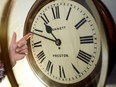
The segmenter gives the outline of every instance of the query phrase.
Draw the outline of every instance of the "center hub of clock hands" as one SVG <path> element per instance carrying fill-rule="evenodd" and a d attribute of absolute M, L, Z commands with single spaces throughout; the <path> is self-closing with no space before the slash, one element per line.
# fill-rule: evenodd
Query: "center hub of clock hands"
<path fill-rule="evenodd" d="M 58 46 L 62 45 L 61 44 L 61 40 L 56 38 L 54 34 L 52 32 L 52 27 L 48 25 L 47 26 L 44 22 L 45 28 L 46 26 L 46 31 L 47 33 L 52 35 L 53 36 L 55 40 L 55 44 Z"/>

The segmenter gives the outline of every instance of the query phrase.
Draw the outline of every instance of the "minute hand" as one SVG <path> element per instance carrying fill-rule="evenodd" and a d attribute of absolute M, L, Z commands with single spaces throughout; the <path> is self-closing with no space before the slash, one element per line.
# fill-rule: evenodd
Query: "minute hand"
<path fill-rule="evenodd" d="M 32 32 L 33 34 L 41 37 L 47 39 L 51 41 L 56 42 L 56 40 L 54 40 L 45 36 Z"/>

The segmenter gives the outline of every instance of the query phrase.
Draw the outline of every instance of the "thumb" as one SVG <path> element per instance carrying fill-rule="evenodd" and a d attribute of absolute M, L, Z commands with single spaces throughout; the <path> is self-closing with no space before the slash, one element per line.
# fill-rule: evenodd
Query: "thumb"
<path fill-rule="evenodd" d="M 12 37 L 11 44 L 15 44 L 16 43 L 16 39 L 17 37 L 16 32 L 14 32 Z"/>

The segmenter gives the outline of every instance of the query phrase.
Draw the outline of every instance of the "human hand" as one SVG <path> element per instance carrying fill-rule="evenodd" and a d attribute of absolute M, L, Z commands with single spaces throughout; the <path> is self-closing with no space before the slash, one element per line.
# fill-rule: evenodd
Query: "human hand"
<path fill-rule="evenodd" d="M 26 35 L 21 39 L 17 42 L 16 43 L 16 38 L 17 36 L 15 32 L 14 31 L 12 38 L 9 49 L 10 58 L 12 66 L 13 66 L 17 63 L 15 62 L 24 58 L 28 52 L 27 47 L 27 41 L 30 36 L 31 38 L 32 33 L 29 33 Z"/>

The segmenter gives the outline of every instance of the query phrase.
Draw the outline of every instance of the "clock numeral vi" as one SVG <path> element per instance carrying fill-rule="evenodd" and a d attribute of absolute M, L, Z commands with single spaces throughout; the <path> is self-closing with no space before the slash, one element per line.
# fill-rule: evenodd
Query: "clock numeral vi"
<path fill-rule="evenodd" d="M 77 57 L 78 58 L 87 64 L 88 64 L 91 59 L 92 56 L 89 54 L 81 50 L 80 50 Z"/>
<path fill-rule="evenodd" d="M 46 70 L 51 74 L 52 74 L 53 68 L 53 63 L 49 60 L 47 64 Z"/>
<path fill-rule="evenodd" d="M 87 20 L 84 18 L 80 20 L 75 26 L 76 29 L 80 28 Z"/>
<path fill-rule="evenodd" d="M 54 19 L 59 19 L 60 17 L 59 6 L 56 6 L 54 11 L 54 8 L 52 8 L 52 12 L 54 17 Z"/>
<path fill-rule="evenodd" d="M 84 37 L 80 37 L 80 43 L 82 44 L 86 44 L 93 43 L 93 36 L 82 36 Z"/>
<path fill-rule="evenodd" d="M 61 78 L 66 78 L 65 72 L 63 67 L 61 66 L 59 66 L 59 73 Z"/>
<path fill-rule="evenodd" d="M 43 51 L 42 51 L 37 55 L 38 59 L 38 61 L 39 59 L 41 64 L 45 59 L 46 57 Z"/>

